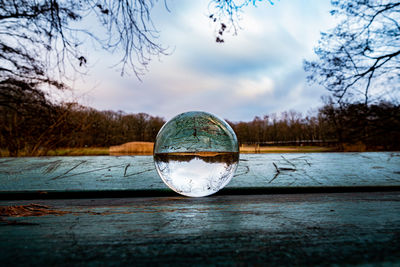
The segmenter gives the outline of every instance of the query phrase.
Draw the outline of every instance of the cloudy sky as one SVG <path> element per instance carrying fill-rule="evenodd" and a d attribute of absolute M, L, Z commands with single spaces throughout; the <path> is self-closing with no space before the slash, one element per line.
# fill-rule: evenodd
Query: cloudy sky
<path fill-rule="evenodd" d="M 110 67 L 115 63 L 116 55 L 110 55 L 100 51 L 90 50 L 89 59 L 93 59 L 89 74 L 75 82 L 74 97 L 81 103 L 102 110 L 121 110 L 127 113 L 143 112 L 168 119 L 182 112 L 192 110 L 204 110 L 233 121 L 250 120 L 257 116 L 291 110 L 299 111 L 304 114 L 311 109 L 315 109 L 322 105 L 320 96 L 328 94 L 322 87 L 308 84 L 302 65 L 302 60 L 314 58 L 313 49 L 317 43 L 320 32 L 332 28 L 335 24 L 334 18 L 329 15 L 330 0 L 280 0 L 271 5 L 266 1 L 258 2 L 257 7 L 249 6 L 244 9 L 239 23 L 242 29 L 235 35 L 227 33 L 223 44 L 215 43 L 215 26 L 208 17 L 208 0 L 168 0 L 170 12 L 166 11 L 162 2 L 153 11 L 153 20 L 160 32 L 160 42 L 165 46 L 170 47 L 171 54 L 152 61 L 146 74 L 140 83 L 134 75 L 121 77 L 119 71 Z"/>

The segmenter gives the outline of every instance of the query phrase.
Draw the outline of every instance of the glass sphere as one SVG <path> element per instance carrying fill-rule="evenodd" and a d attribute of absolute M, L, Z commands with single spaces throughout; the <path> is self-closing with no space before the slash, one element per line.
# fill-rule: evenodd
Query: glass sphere
<path fill-rule="evenodd" d="M 231 127 L 225 121 L 210 113 L 197 111 L 190 111 L 176 116 L 166 123 L 160 130 L 156 138 L 154 146 L 154 160 L 157 171 L 164 183 L 170 188 L 176 192 L 183 195 L 193 197 L 200 197 L 210 195 L 218 191 L 228 184 L 232 178 L 237 168 L 239 160 L 239 148 L 236 135 Z"/>

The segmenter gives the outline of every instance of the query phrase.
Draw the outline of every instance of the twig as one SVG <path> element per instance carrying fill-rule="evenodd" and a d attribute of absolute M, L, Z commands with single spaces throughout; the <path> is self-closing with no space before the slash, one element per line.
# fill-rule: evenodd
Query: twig
<path fill-rule="evenodd" d="M 288 160 L 283 156 L 281 154 L 281 156 L 284 160 L 295 168 L 297 167 L 293 164 L 293 163 Z"/>
<path fill-rule="evenodd" d="M 67 174 L 82 164 L 87 162 L 87 160 L 84 160 L 80 162 L 73 167 L 71 168 L 67 171 L 62 174 L 59 175 L 50 179 L 50 180 L 54 180 L 63 176 Z"/>
<path fill-rule="evenodd" d="M 273 164 L 275 168 L 277 173 L 280 173 L 280 171 L 276 164 L 273 162 L 271 163 Z M 274 178 L 275 178 L 275 177 L 274 176 Z"/>
<path fill-rule="evenodd" d="M 244 167 L 246 170 L 242 173 L 238 173 L 233 176 L 234 177 L 247 174 L 247 172 L 248 174 L 250 170 L 248 166 L 244 166 Z"/>
<path fill-rule="evenodd" d="M 298 169 L 293 168 L 289 168 L 281 167 L 283 168 L 278 168 L 282 171 L 295 171 Z"/>
<path fill-rule="evenodd" d="M 309 166 L 311 167 L 311 163 L 308 162 L 307 159 L 304 159 L 304 160 L 308 165 Z"/>
<path fill-rule="evenodd" d="M 295 171 L 298 169 L 294 168 L 289 168 L 281 167 L 277 167 L 277 166 L 273 161 L 273 164 L 276 169 L 277 173 L 280 173 L 280 171 Z"/>
<path fill-rule="evenodd" d="M 130 165 L 130 163 L 128 163 L 125 168 L 124 171 L 124 177 L 126 177 L 126 173 L 128 168 Z"/>
<path fill-rule="evenodd" d="M 268 183 L 271 183 L 273 181 L 279 176 L 280 172 L 277 172 L 275 175 Z M 275 165 L 275 164 L 274 163 L 274 165 Z M 278 171 L 278 170 L 277 169 L 277 171 Z"/>

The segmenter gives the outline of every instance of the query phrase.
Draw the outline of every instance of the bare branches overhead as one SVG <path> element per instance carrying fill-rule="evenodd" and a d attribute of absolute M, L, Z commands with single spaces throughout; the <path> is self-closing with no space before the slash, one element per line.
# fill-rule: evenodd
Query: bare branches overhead
<path fill-rule="evenodd" d="M 399 93 L 400 87 L 400 2 L 396 0 L 336 0 L 332 2 L 334 10 L 330 12 L 342 21 L 333 29 L 322 34 L 318 45 L 315 50 L 319 60 L 313 61 L 305 61 L 305 69 L 310 72 L 309 79 L 321 84 L 333 93 L 338 102 L 362 101 L 366 104 L 384 99 L 395 100 Z"/>
<path fill-rule="evenodd" d="M 132 72 L 139 77 L 146 70 L 151 58 L 165 53 L 164 48 L 157 42 L 158 33 L 151 19 L 151 11 L 157 0 L 62 0 L 10 0 L 0 0 L 0 79 L 14 77 L 45 82 L 62 81 L 67 69 L 82 71 L 89 60 L 86 54 L 81 50 L 83 42 L 91 42 L 103 49 L 119 55 L 116 65 L 120 67 L 121 73 Z M 61 86 L 62 82 L 52 84 Z"/>
<path fill-rule="evenodd" d="M 0 0 L 0 79 L 15 78 L 45 82 L 59 87 L 63 87 L 66 74 L 72 70 L 85 73 L 85 67 L 94 61 L 88 55 L 85 50 L 88 46 L 82 45 L 88 43 L 116 55 L 115 65 L 122 73 L 134 73 L 138 78 L 147 71 L 151 59 L 167 53 L 164 47 L 158 42 L 159 33 L 152 19 L 152 11 L 155 5 L 159 3 L 168 10 L 167 0 L 21 0 Z M 273 0 L 210 0 L 209 5 L 210 19 L 216 23 L 218 30 L 216 42 L 224 42 L 223 33 L 230 30 L 234 32 L 239 28 L 240 12 L 245 6 L 252 5 L 262 2 L 273 4 Z"/>
<path fill-rule="evenodd" d="M 224 41 L 223 34 L 224 36 L 225 31 L 232 31 L 235 35 L 240 27 L 239 20 L 240 22 L 240 14 L 243 10 L 243 8 L 252 5 L 256 6 L 257 2 L 267 2 L 272 5 L 275 3 L 271 0 L 210 0 L 209 5 L 209 17 L 213 22 L 217 24 L 218 32 L 217 31 L 216 42 L 219 43 L 223 43 Z"/>

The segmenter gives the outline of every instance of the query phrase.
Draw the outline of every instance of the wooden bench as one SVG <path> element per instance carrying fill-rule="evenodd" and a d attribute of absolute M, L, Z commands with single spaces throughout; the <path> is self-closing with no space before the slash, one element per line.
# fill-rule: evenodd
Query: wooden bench
<path fill-rule="evenodd" d="M 360 264 L 400 264 L 400 153 L 381 153 L 265 154 L 241 155 L 240 167 L 229 186 L 212 196 L 203 198 L 188 198 L 177 195 L 166 187 L 158 177 L 154 169 L 151 157 L 61 157 L 39 158 L 0 158 L 0 261 L 4 266 L 27 265 L 140 265 L 159 264 L 182 265 L 305 265 Z"/>

